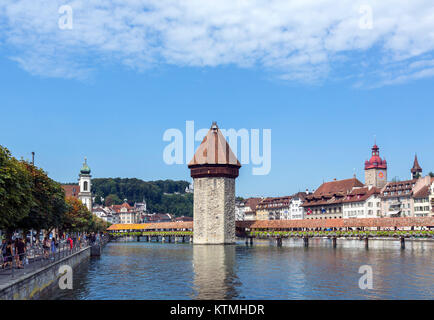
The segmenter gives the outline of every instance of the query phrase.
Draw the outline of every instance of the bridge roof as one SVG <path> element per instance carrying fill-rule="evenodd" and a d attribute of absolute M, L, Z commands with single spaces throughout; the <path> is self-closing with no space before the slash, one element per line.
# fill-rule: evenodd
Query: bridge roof
<path fill-rule="evenodd" d="M 340 219 L 315 219 L 293 220 L 267 220 L 245 221 L 236 221 L 236 228 L 264 229 L 276 229 L 299 228 L 335 228 L 358 227 L 400 227 L 423 226 L 434 226 L 434 217 L 398 217 L 396 218 L 362 218 Z M 110 226 L 107 231 L 133 230 L 139 230 L 176 229 L 188 229 L 193 230 L 193 221 L 188 222 L 169 222 L 138 224 L 115 224 Z"/>
<path fill-rule="evenodd" d="M 237 221 L 235 225 L 239 228 L 262 229 L 276 229 L 299 228 L 335 228 L 358 227 L 400 227 L 423 226 L 434 226 L 434 217 L 397 217 L 395 218 L 371 218 L 329 219 L 315 219 L 293 220 L 267 220 L 245 221 Z"/>
<path fill-rule="evenodd" d="M 194 222 L 191 221 L 187 222 L 166 222 L 154 223 L 132 224 L 114 224 L 110 226 L 107 230 L 109 231 L 132 230 L 145 230 L 168 229 L 192 229 L 193 227 L 193 223 Z"/>

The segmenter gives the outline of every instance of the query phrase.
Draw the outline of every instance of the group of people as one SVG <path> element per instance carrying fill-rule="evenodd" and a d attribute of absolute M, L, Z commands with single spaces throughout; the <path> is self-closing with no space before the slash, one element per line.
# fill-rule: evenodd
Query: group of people
<path fill-rule="evenodd" d="M 16 238 L 15 241 L 3 239 L 1 246 L 1 268 L 4 269 L 8 267 L 12 267 L 13 262 L 15 258 L 15 263 L 18 269 L 24 268 L 24 262 L 26 258 L 26 254 L 27 248 L 25 241 L 21 238 Z"/>
<path fill-rule="evenodd" d="M 60 237 L 53 236 L 51 237 L 45 236 L 41 244 L 37 239 L 34 238 L 34 245 L 37 249 L 42 243 L 42 255 L 45 260 L 51 258 L 55 255 L 62 240 L 66 240 L 66 246 L 63 250 L 71 250 L 76 246 L 82 248 L 87 239 L 92 244 L 100 240 L 100 235 L 93 233 L 89 235 L 84 234 L 74 235 L 63 235 Z M 16 237 L 14 240 L 10 239 L 2 239 L 1 246 L 0 265 L 2 269 L 12 268 L 14 260 L 16 268 L 20 269 L 24 268 L 24 264 L 28 262 L 27 257 L 27 252 L 30 248 L 30 245 L 26 243 L 26 240 L 21 237 Z"/>

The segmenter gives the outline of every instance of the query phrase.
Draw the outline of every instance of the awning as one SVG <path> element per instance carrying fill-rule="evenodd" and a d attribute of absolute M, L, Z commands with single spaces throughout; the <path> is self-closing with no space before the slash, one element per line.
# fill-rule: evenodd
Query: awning
<path fill-rule="evenodd" d="M 397 211 L 390 211 L 385 214 L 389 215 L 393 215 L 401 213 L 400 212 L 400 210 L 395 210 Z"/>

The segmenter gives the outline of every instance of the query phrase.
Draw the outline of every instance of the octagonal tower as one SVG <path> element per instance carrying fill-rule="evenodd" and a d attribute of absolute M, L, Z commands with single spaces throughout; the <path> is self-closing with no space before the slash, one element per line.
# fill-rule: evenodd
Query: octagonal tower
<path fill-rule="evenodd" d="M 195 154 L 193 158 L 188 165 L 194 185 L 194 201 L 193 244 L 231 244 L 235 243 L 235 180 L 238 176 L 241 165 L 232 151 L 229 145 L 219 129 L 216 123 L 214 122 Z"/>

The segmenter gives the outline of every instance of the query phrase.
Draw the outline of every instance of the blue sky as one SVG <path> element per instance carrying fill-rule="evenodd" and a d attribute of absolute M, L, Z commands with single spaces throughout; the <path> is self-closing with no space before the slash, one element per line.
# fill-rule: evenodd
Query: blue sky
<path fill-rule="evenodd" d="M 189 14 L 174 19 L 177 23 L 170 32 L 163 28 L 153 30 L 166 38 L 162 43 L 141 41 L 148 36 L 141 33 L 134 39 L 128 38 L 121 27 L 102 27 L 95 18 L 91 28 L 77 17 L 74 32 L 69 39 L 52 26 L 49 18 L 56 10 L 41 8 L 45 1 L 8 1 L 0 7 L 0 101 L 1 114 L 0 144 L 9 148 L 16 157 L 31 158 L 31 151 L 36 151 L 36 163 L 47 171 L 52 178 L 62 182 L 75 182 L 85 155 L 95 177 L 137 177 L 145 180 L 166 179 L 190 179 L 186 165 L 166 165 L 163 160 L 163 149 L 169 144 L 162 139 L 165 130 L 176 127 L 185 133 L 185 121 L 194 120 L 196 129 L 209 127 L 215 119 L 221 128 L 272 129 L 272 171 L 266 176 L 252 176 L 251 165 L 244 165 L 237 181 L 237 194 L 243 196 L 269 196 L 286 195 L 309 188 L 314 190 L 325 180 L 351 178 L 354 172 L 360 180 L 364 181 L 363 166 L 369 155 L 376 134 L 381 156 L 388 160 L 388 177 L 409 178 L 415 151 L 425 174 L 433 170 L 434 156 L 432 123 L 434 94 L 432 72 L 433 42 L 423 15 L 432 13 L 432 8 L 422 8 L 426 1 L 416 1 L 414 10 L 401 9 L 414 15 L 413 24 L 402 30 L 395 28 L 392 34 L 382 23 L 368 35 L 351 38 L 352 31 L 340 32 L 338 27 L 322 37 L 324 45 L 274 50 L 276 42 L 260 42 L 270 33 L 244 38 L 258 41 L 261 51 L 249 49 L 250 42 L 242 43 L 225 35 L 213 35 L 214 42 L 210 46 L 202 34 L 200 21 L 194 27 L 185 20 L 207 14 L 193 6 L 179 9 Z M 320 21 L 308 32 L 303 25 L 290 24 L 308 44 L 318 25 L 328 26 L 327 22 Z M 100 43 L 88 34 L 78 37 L 83 30 L 92 30 L 97 34 L 117 40 L 117 45 L 125 43 L 129 50 L 108 42 Z M 233 11 L 233 16 L 215 15 L 213 21 L 239 19 L 239 27 L 246 18 Z M 344 26 L 350 17 L 331 14 L 329 25 L 335 25 L 338 17 Z M 374 7 L 374 16 L 381 21 L 385 10 Z M 26 28 L 17 22 L 24 19 L 39 28 Z M 303 49 L 311 60 L 307 62 L 296 53 Z M 130 33 L 149 29 L 137 25 Z M 116 12 L 117 7 L 106 7 L 106 13 Z M 305 10 L 316 13 L 310 1 Z M 155 11 L 165 17 L 165 8 L 161 7 Z M 40 12 L 42 16 L 30 16 L 33 10 Z M 195 38 L 188 37 L 194 31 L 200 34 Z M 276 8 L 285 2 L 273 1 Z M 230 35 L 239 33 L 229 27 Z"/>

